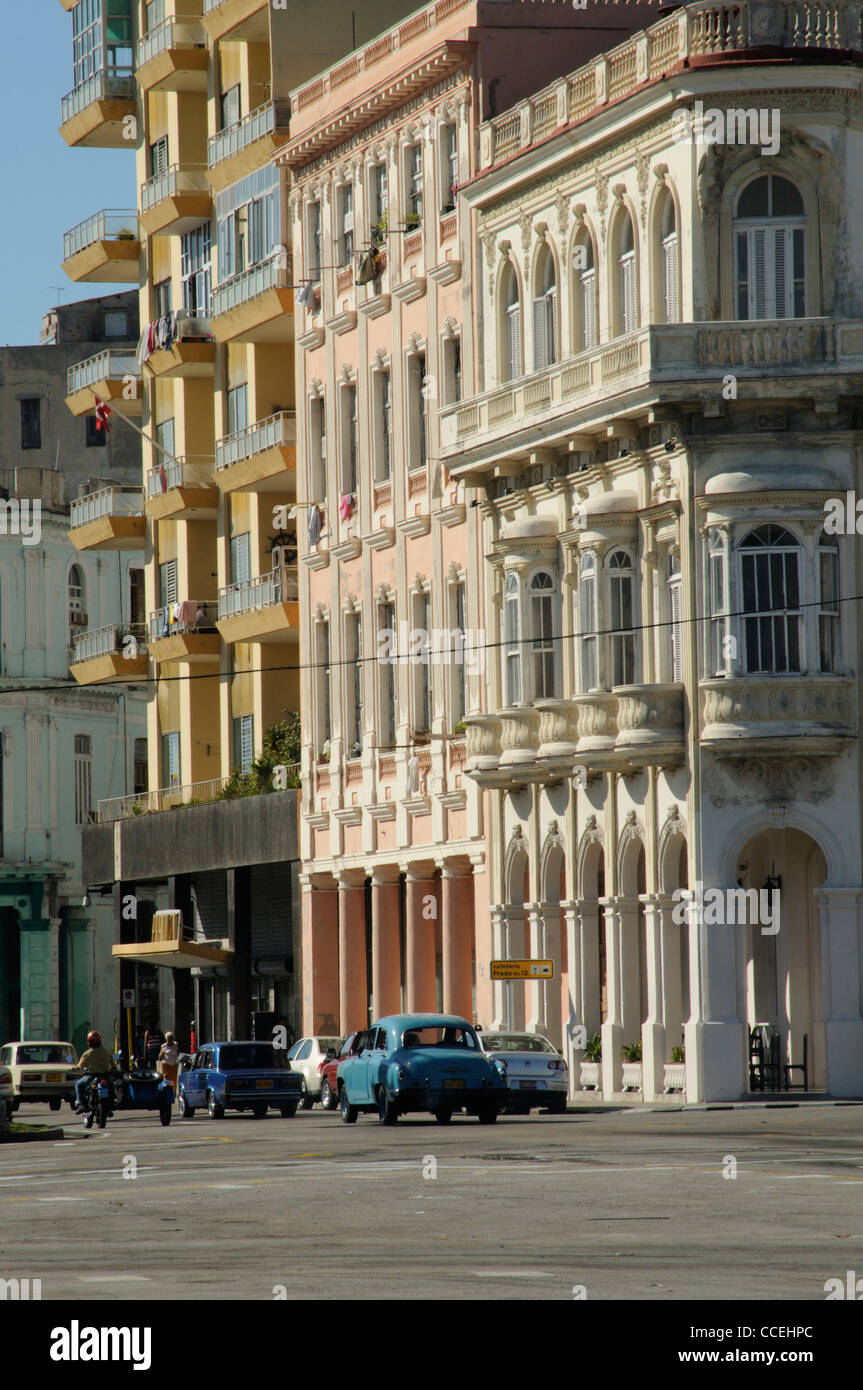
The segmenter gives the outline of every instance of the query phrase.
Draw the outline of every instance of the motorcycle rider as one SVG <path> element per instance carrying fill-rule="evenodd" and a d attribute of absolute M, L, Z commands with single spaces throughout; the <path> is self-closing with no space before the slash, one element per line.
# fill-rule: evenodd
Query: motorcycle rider
<path fill-rule="evenodd" d="M 76 1113 L 83 1114 L 87 1109 L 85 1097 L 94 1075 L 108 1075 L 114 1071 L 114 1060 L 110 1053 L 102 1044 L 101 1034 L 94 1029 L 87 1036 L 88 1048 L 79 1060 L 78 1066 L 85 1074 L 75 1082 L 76 1104 Z"/>

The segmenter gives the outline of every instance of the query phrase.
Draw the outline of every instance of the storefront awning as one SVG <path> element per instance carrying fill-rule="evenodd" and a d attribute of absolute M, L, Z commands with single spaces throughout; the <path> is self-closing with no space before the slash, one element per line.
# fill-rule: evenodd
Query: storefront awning
<path fill-rule="evenodd" d="M 177 969 L 229 964 L 234 953 L 220 945 L 179 940 L 142 942 L 117 945 L 112 946 L 112 955 L 121 959 L 139 961 L 154 965 Z"/>

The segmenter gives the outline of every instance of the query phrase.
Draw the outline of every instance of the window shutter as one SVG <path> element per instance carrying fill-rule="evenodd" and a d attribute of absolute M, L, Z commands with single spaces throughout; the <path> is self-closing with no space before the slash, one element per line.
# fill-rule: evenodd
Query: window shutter
<path fill-rule="evenodd" d="M 547 293 L 546 299 L 547 307 L 547 355 L 548 363 L 551 364 L 557 361 L 558 325 L 558 301 L 556 288 L 552 288 Z"/>
<path fill-rule="evenodd" d="M 533 313 L 533 350 L 534 358 L 533 365 L 535 371 L 543 370 L 548 364 L 548 305 L 545 298 L 534 299 L 532 307 Z"/>
<path fill-rule="evenodd" d="M 620 328 L 622 333 L 632 332 L 636 326 L 635 293 L 635 266 L 634 253 L 630 253 L 620 259 L 620 315 L 621 319 Z"/>
<path fill-rule="evenodd" d="M 244 772 L 250 768 L 253 754 L 253 721 L 251 715 L 241 716 L 240 735 L 240 744 L 241 766 Z"/>
<path fill-rule="evenodd" d="M 582 323 L 583 349 L 589 349 L 595 347 L 597 342 L 596 298 L 596 289 L 595 270 L 590 270 L 582 274 L 581 281 L 582 305 Z"/>
<path fill-rule="evenodd" d="M 671 639 L 671 680 L 675 683 L 681 683 L 683 679 L 682 620 L 682 588 L 678 581 L 669 586 L 670 613 L 671 627 L 670 631 Z"/>
<path fill-rule="evenodd" d="M 774 229 L 775 317 L 779 318 L 788 316 L 788 284 L 787 265 L 788 259 L 786 252 L 792 250 L 788 244 L 789 232 L 785 229 Z"/>
<path fill-rule="evenodd" d="M 666 323 L 674 323 L 679 322 L 678 283 L 678 239 L 676 234 L 666 238 L 663 243 L 664 302 L 665 318 Z"/>
<path fill-rule="evenodd" d="M 761 319 L 767 317 L 766 294 L 766 233 L 764 229 L 753 229 L 750 234 L 751 239 L 750 252 L 750 317 Z"/>
<path fill-rule="evenodd" d="M 521 335 L 520 306 L 516 304 L 507 309 L 508 329 L 508 379 L 512 380 L 521 375 Z"/>
<path fill-rule="evenodd" d="M 232 583 L 245 583 L 250 579 L 250 559 L 249 532 L 231 538 L 231 557 Z"/>
<path fill-rule="evenodd" d="M 171 560 L 160 565 L 161 606 L 166 606 L 177 601 L 177 569 L 176 560 Z"/>

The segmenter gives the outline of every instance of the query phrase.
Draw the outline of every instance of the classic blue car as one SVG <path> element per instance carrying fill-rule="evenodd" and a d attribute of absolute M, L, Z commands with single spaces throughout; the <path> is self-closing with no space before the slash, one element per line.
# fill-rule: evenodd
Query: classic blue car
<path fill-rule="evenodd" d="M 480 1123 L 494 1123 L 507 1095 L 503 1069 L 483 1054 L 474 1027 L 461 1017 L 438 1014 L 407 1014 L 383 1017 L 367 1031 L 361 1051 L 340 1061 L 337 1072 L 338 1099 L 341 1118 L 346 1124 L 355 1122 L 360 1111 L 377 1112 L 381 1123 L 394 1124 L 400 1115 L 412 1112 L 432 1112 L 440 1123 L 448 1123 L 457 1108 L 478 1116 Z"/>
<path fill-rule="evenodd" d="M 240 1041 L 206 1044 L 178 1076 L 178 1097 L 181 1117 L 192 1118 L 197 1109 L 206 1107 L 211 1118 L 218 1119 L 224 1116 L 226 1109 L 250 1110 L 256 1118 L 265 1118 L 269 1107 L 276 1107 L 284 1117 L 295 1115 L 301 1097 L 302 1077 L 291 1069 L 284 1052 L 276 1051 L 270 1042 Z"/>

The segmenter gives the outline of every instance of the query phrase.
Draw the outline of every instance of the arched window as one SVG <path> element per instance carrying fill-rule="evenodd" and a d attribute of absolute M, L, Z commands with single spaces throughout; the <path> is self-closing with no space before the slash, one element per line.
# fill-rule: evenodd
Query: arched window
<path fill-rule="evenodd" d="M 749 673 L 787 673 L 801 671 L 802 619 L 800 600 L 800 544 L 785 527 L 770 523 L 749 532 L 740 545 L 741 587 L 746 668 Z"/>
<path fill-rule="evenodd" d="M 822 531 L 818 543 L 818 577 L 819 671 L 832 672 L 837 669 L 839 637 L 839 558 L 837 538 Z"/>
<path fill-rule="evenodd" d="M 534 370 L 538 371 L 557 362 L 558 320 L 558 297 L 555 261 L 549 247 L 545 246 L 542 250 L 536 268 L 535 293 L 532 306 L 533 318 L 533 338 Z"/>
<path fill-rule="evenodd" d="M 508 264 L 504 273 L 501 288 L 501 297 L 503 318 L 501 327 L 502 337 L 502 379 L 506 381 L 518 378 L 522 373 L 521 322 L 521 311 L 518 280 L 514 268 Z"/>
<path fill-rule="evenodd" d="M 505 667 L 505 701 L 508 706 L 519 704 L 522 698 L 520 628 L 520 601 L 518 577 L 510 572 L 505 578 L 504 599 L 504 645 Z"/>
<path fill-rule="evenodd" d="M 767 319 L 806 316 L 805 257 L 805 215 L 803 201 L 798 189 L 787 179 L 778 175 L 761 175 L 745 186 L 738 197 L 734 222 L 736 303 L 738 319 Z"/>
<path fill-rule="evenodd" d="M 548 699 L 557 697 L 555 640 L 554 642 L 554 610 L 556 594 L 556 583 L 548 571 L 538 571 L 531 579 L 529 587 L 530 607 L 530 619 L 533 660 L 533 688 L 532 695 L 534 699 Z"/>
<path fill-rule="evenodd" d="M 69 622 L 72 627 L 81 628 L 86 625 L 85 596 L 85 584 L 83 572 L 79 565 L 73 564 L 69 569 L 67 584 L 67 602 Z"/>
<path fill-rule="evenodd" d="M 631 216 L 625 208 L 618 222 L 617 237 L 617 262 L 618 284 L 617 323 L 620 334 L 626 334 L 634 331 L 637 326 L 637 298 L 634 232 Z"/>
<path fill-rule="evenodd" d="M 679 287 L 679 246 L 674 199 L 666 188 L 663 197 L 659 223 L 660 245 L 661 301 L 660 306 L 664 323 L 675 323 L 680 321 Z"/>
<path fill-rule="evenodd" d="M 631 556 L 623 550 L 615 550 L 608 558 L 607 565 L 609 588 L 609 619 L 611 654 L 611 686 L 634 684 L 635 680 L 635 651 L 636 635 L 634 629 L 634 580 Z"/>
<path fill-rule="evenodd" d="M 590 551 L 581 556 L 579 582 L 579 624 L 581 655 L 581 682 L 583 690 L 588 691 L 596 688 L 598 683 L 597 642 L 597 594 L 595 557 Z"/>
<path fill-rule="evenodd" d="M 577 280 L 577 292 L 575 296 L 576 321 L 574 339 L 576 352 L 596 347 L 598 338 L 597 288 L 595 258 L 593 240 L 586 229 L 580 236 L 574 249 L 573 257 Z"/>

